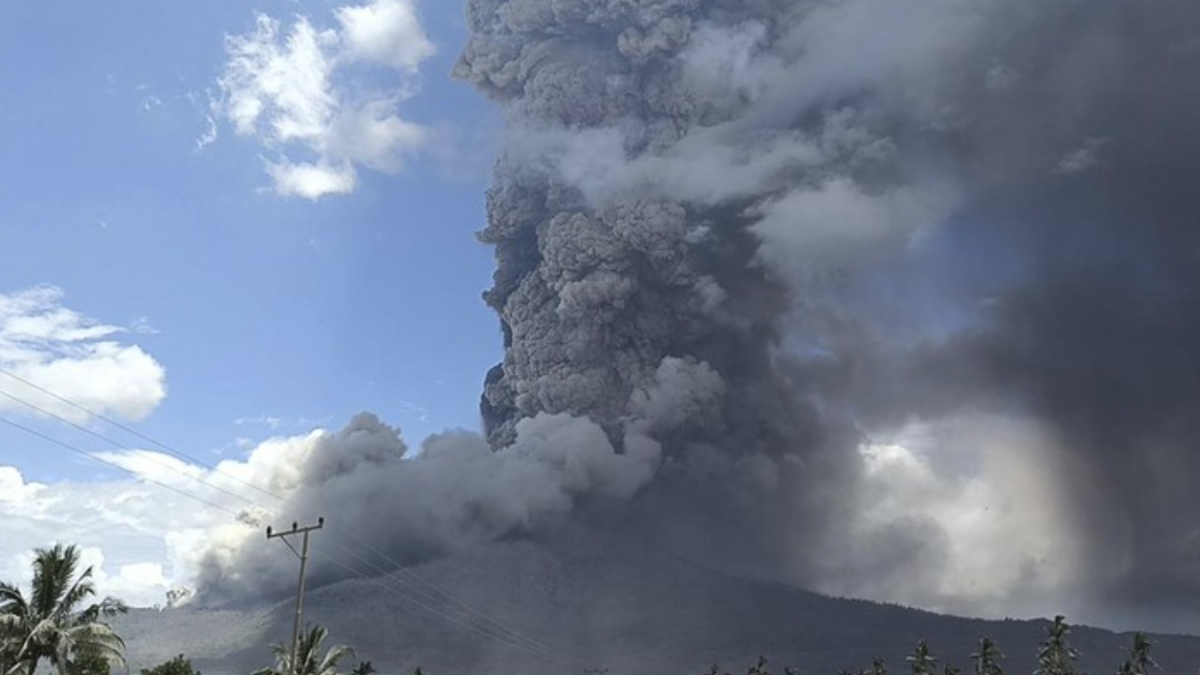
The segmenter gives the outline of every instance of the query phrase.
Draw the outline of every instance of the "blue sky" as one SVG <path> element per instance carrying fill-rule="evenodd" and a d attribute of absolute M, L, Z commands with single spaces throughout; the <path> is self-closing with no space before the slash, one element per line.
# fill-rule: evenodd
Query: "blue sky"
<path fill-rule="evenodd" d="M 263 165 L 280 152 L 251 136 L 238 136 L 231 122 L 211 110 L 228 57 L 225 37 L 249 34 L 259 13 L 278 19 L 284 33 L 303 14 L 318 30 L 336 27 L 333 3 L 167 3 L 125 1 L 99 4 L 9 3 L 0 8 L 0 65 L 10 101 L 0 112 L 0 221 L 10 256 L 0 271 L 0 294 L 49 285 L 62 290 L 61 306 L 113 327 L 142 328 L 117 336 L 122 343 L 139 345 L 165 369 L 168 395 L 138 427 L 193 454 L 228 452 L 235 440 L 342 423 L 351 413 L 368 408 L 404 428 L 410 442 L 446 426 L 475 426 L 481 376 L 500 354 L 497 323 L 479 299 L 491 272 L 490 252 L 472 238 L 481 225 L 489 145 L 478 140 L 494 122 L 484 101 L 448 75 L 464 37 L 460 6 L 433 2 L 419 9 L 423 27 L 437 50 L 409 80 L 420 90 L 396 107 L 402 119 L 436 129 L 438 138 L 391 174 L 360 168 L 354 193 L 311 200 L 276 193 Z M 3 431 L 3 459 L 37 480 L 89 475 L 105 467 L 77 461 L 26 436 Z M 383 67 L 366 73 L 380 91 L 395 86 L 396 75 Z M 217 139 L 199 148 L 213 118 Z"/>
<path fill-rule="evenodd" d="M 482 375 L 501 355 L 499 325 L 479 297 L 491 280 L 491 252 L 473 238 L 483 224 L 483 200 L 498 121 L 484 99 L 448 76 L 466 35 L 459 3 L 362 2 L 166 3 L 147 0 L 100 3 L 5 3 L 0 6 L 0 71 L 7 93 L 0 114 L 0 218 L 7 261 L 0 268 L 0 365 L 207 462 L 241 459 L 268 437 L 302 436 L 315 427 L 338 428 L 357 411 L 370 410 L 403 429 L 410 444 L 447 427 L 475 428 Z M 0 578 L 20 577 L 30 547 L 44 544 L 45 528 L 77 521 L 71 512 L 52 512 L 63 496 L 109 496 L 108 504 L 143 486 L 127 475 L 0 424 Z M 104 547 L 93 539 L 108 526 L 102 518 L 61 531 L 84 545 L 109 589 L 148 602 L 183 574 L 165 563 L 164 524 L 138 521 L 137 532 Z M 0 415 L 91 452 L 112 451 L 104 442 L 5 401 Z M 135 449 L 146 445 L 60 407 L 54 409 Z M 273 169 L 314 166 L 305 179 L 288 185 Z M 0 389 L 29 399 L 33 394 L 7 378 Z M 306 124 L 297 134 L 281 133 L 292 117 Z M 307 31 L 316 50 L 292 49 Z M 261 58 L 237 69 L 236 58 L 254 52 Z M 255 118 L 237 104 L 258 104 Z"/>

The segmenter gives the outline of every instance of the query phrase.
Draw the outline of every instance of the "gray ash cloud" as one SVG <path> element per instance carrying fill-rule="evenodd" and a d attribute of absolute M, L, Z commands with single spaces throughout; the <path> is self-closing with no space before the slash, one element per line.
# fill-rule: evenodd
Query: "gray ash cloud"
<path fill-rule="evenodd" d="M 397 434 L 364 417 L 307 453 L 340 455 L 347 469 L 331 480 L 297 478 L 292 500 L 310 510 L 352 496 L 364 503 L 363 528 L 387 522 L 382 547 L 427 556 L 507 535 L 537 533 L 577 518 L 638 534 L 710 563 L 832 591 L 989 614 L 1180 606 L 1199 591 L 1200 523 L 1194 445 L 1200 419 L 1200 236 L 1198 232 L 1200 156 L 1200 4 L 1114 0 L 472 0 L 466 4 L 470 38 L 454 71 L 500 107 L 507 123 L 480 237 L 496 254 L 495 282 L 483 297 L 499 316 L 506 357 L 485 379 L 482 406 L 485 433 L 436 436 L 410 461 Z M 252 586 L 267 560 L 240 535 L 203 558 L 211 596 Z M 385 460 L 348 441 L 364 432 L 390 449 Z"/>
<path fill-rule="evenodd" d="M 509 134 L 489 197 L 484 241 L 495 247 L 498 267 L 487 301 L 501 315 L 506 357 L 488 377 L 482 405 L 490 442 L 503 447 L 518 421 L 545 411 L 594 418 L 617 442 L 632 425 L 664 444 L 666 471 L 731 473 L 757 465 L 777 492 L 804 493 L 829 480 L 851 491 L 860 474 L 847 429 L 883 429 L 980 408 L 1019 414 L 1043 423 L 1069 456 L 1065 470 L 1046 460 L 1067 494 L 1089 555 L 1109 560 L 1079 573 L 1099 596 L 1155 601 L 1198 587 L 1190 566 L 1197 531 L 1195 441 L 1200 399 L 1200 240 L 1196 223 L 1200 105 L 1200 8 L 1186 2 L 885 2 L 472 0 L 467 8 L 472 37 L 455 72 L 504 108 Z M 813 532 L 835 531 L 843 504 L 834 488 L 804 501 Z M 661 406 L 640 405 L 647 387 L 659 386 L 666 370 L 677 389 Z M 779 536 L 782 517 L 767 509 L 764 542 Z M 718 540 L 764 523 L 713 525 Z M 772 561 L 803 570 L 803 560 Z"/>

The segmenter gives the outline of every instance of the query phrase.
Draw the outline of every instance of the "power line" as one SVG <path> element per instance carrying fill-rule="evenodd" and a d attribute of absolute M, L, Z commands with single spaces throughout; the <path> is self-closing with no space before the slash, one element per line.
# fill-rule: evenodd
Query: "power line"
<path fill-rule="evenodd" d="M 436 602 L 442 602 L 462 613 L 468 614 L 485 623 L 492 624 L 505 631 L 511 632 L 519 638 L 548 649 L 548 646 L 533 639 L 524 637 L 517 631 L 506 626 L 457 598 L 448 592 L 417 574 L 369 543 L 363 542 L 363 546 L 392 565 L 395 572 L 428 589 L 424 591 L 414 589 Z M 375 565 L 375 569 L 383 571 L 382 567 Z"/>
<path fill-rule="evenodd" d="M 368 549 L 394 566 L 394 570 L 388 570 L 344 546 L 336 547 L 380 574 L 398 573 L 403 578 L 387 577 L 387 581 L 371 578 L 340 561 L 324 556 L 368 582 L 384 585 L 395 595 L 449 622 L 495 640 L 545 656 L 564 658 L 546 644 L 525 635 L 497 621 L 407 568 L 377 547 L 347 534 L 351 542 Z M 240 514 L 221 505 L 141 474 L 128 468 L 1 416 L 0 421 L 55 445 L 112 467 L 163 488 L 238 518 Z M 0 372 L 74 408 L 154 444 L 172 455 L 213 471 L 218 470 L 201 460 L 175 450 L 166 444 L 138 432 L 0 368 Z M 127 446 L 12 394 L 0 390 L 0 395 L 123 450 L 131 450 Z M 275 516 L 279 515 L 277 510 L 265 508 L 250 499 L 161 461 L 159 463 L 189 479 L 233 497 Z M 442 608 L 432 607 L 400 593 L 388 583 L 398 584 L 410 591 Z M 280 501 L 286 500 L 282 497 L 230 474 L 217 471 Z M 407 582 L 405 578 L 424 586 L 426 591 Z M 466 618 L 466 622 L 454 618 L 454 614 Z M 471 623 L 472 619 L 483 626 Z"/>
<path fill-rule="evenodd" d="M 556 652 L 507 628 L 491 619 L 486 620 L 497 627 L 487 626 L 481 627 L 458 619 L 446 612 L 405 595 L 382 579 L 370 577 L 347 563 L 326 554 L 322 557 L 349 571 L 361 580 L 384 587 L 390 594 L 433 614 L 443 620 L 487 638 L 541 655 L 560 658 Z M 237 518 L 240 514 L 221 505 L 162 482 L 147 477 L 117 463 L 105 459 L 69 443 L 48 435 L 0 415 L 1 422 L 54 445 L 106 465 L 173 492 L 183 497 L 211 507 Z M 341 551 L 379 571 L 386 571 L 345 547 L 338 547 Z M 498 634 L 489 631 L 502 629 Z M 504 635 L 511 632 L 512 636 Z M 411 591 L 415 589 L 405 587 Z"/>
<path fill-rule="evenodd" d="M 42 433 L 0 415 L 0 422 L 11 426 L 50 443 L 93 460 L 110 466 L 140 478 L 148 482 L 204 504 L 236 517 L 240 517 L 240 514 L 212 501 L 196 496 L 170 485 L 139 474 L 114 462 L 105 459 L 71 444 Z"/>
<path fill-rule="evenodd" d="M 389 570 L 359 557 L 378 572 L 386 574 L 394 571 L 418 584 L 425 587 L 425 591 L 410 588 L 437 603 L 444 603 L 506 632 L 511 631 L 522 639 L 529 639 L 524 637 L 454 596 L 447 591 L 424 579 L 375 546 L 348 533 L 345 537 L 356 545 L 364 547 L 393 566 L 393 570 Z M 197 458 L 177 450 L 165 443 L 135 430 L 76 403 L 56 393 L 0 368 L 0 373 L 8 376 L 75 409 L 97 418 L 155 445 L 173 456 L 230 477 L 281 502 L 285 501 L 284 497 L 227 473 Z M 12 394 L 0 390 L 1 395 L 123 450 L 128 450 L 127 446 Z M 280 515 L 276 510 L 263 507 L 247 497 L 237 494 L 200 477 L 184 472 L 154 456 L 149 456 L 152 460 L 181 475 L 265 511 L 272 516 Z"/>
<path fill-rule="evenodd" d="M 120 450 L 132 450 L 123 444 L 33 403 L 20 398 L 10 393 L 0 390 L 0 395 L 69 426 L 77 430 L 107 443 Z M 217 491 L 254 506 L 258 506 L 255 502 L 241 495 L 182 470 L 151 455 L 151 460 L 180 475 L 200 482 Z M 106 462 L 113 465 L 113 462 Z"/>
<path fill-rule="evenodd" d="M 409 572 L 414 577 L 433 590 L 433 592 L 417 588 L 404 580 L 388 576 L 373 579 L 359 572 L 359 579 L 384 583 L 392 582 L 441 608 L 433 608 L 402 595 L 409 602 L 449 620 L 453 620 L 451 615 L 455 615 L 467 622 L 477 621 L 487 630 L 499 634 L 508 641 L 519 643 L 528 648 L 561 658 L 553 648 L 538 640 L 528 637 L 480 612 L 464 602 L 455 598 L 433 584 Z M 340 550 L 377 573 L 389 575 L 395 572 L 403 573 L 407 571 L 404 567 L 388 570 L 372 562 L 363 556 L 345 547 L 338 547 Z"/>
<path fill-rule="evenodd" d="M 91 417 L 97 419 L 136 437 L 152 444 L 172 456 L 209 469 L 274 499 L 283 502 L 284 498 L 264 488 L 235 475 L 220 470 L 218 466 L 211 465 L 199 459 L 177 450 L 166 444 L 152 437 L 91 409 L 81 405 L 53 391 L 43 387 L 0 366 L 0 375 L 4 375 Z M 36 406 L 9 393 L 0 392 L 12 399 L 31 407 Z M 69 424 L 75 425 L 61 417 L 39 409 L 44 414 L 50 415 Z"/>
<path fill-rule="evenodd" d="M 326 559 L 350 572 L 360 579 L 372 584 L 380 586 L 391 595 L 431 613 L 452 624 L 490 640 L 502 643 L 508 646 L 540 656 L 553 658 L 566 661 L 570 659 L 547 647 L 541 647 L 534 643 L 523 643 L 469 622 L 461 620 L 436 608 L 432 607 L 401 593 L 394 587 L 389 585 L 379 578 L 373 578 L 366 576 L 359 570 L 341 560 L 325 555 Z"/>

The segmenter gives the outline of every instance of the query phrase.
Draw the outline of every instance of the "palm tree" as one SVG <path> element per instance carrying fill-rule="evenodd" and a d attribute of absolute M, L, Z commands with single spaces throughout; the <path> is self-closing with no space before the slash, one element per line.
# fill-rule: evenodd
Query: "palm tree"
<path fill-rule="evenodd" d="M 17 636 L 4 622 L 0 621 L 0 675 L 4 675 L 10 671 L 16 664 L 16 658 L 21 646 L 22 642 Z"/>
<path fill-rule="evenodd" d="M 321 656 L 320 651 L 323 642 L 328 635 L 327 629 L 318 625 L 313 627 L 307 632 L 301 634 L 296 651 L 295 668 L 293 664 L 291 647 L 283 644 L 274 644 L 271 648 L 276 658 L 276 667 L 257 670 L 253 675 L 339 675 L 338 664 L 343 658 L 354 655 L 353 648 L 339 645 L 331 647 Z"/>
<path fill-rule="evenodd" d="M 986 636 L 978 641 L 978 651 L 969 656 L 974 663 L 974 675 L 1004 675 L 999 662 L 1005 657 L 995 642 Z"/>
<path fill-rule="evenodd" d="M 65 675 L 76 654 L 85 653 L 113 659 L 123 663 L 123 641 L 103 619 L 128 610 L 122 602 L 111 598 L 81 608 L 82 604 L 95 594 L 91 566 L 77 574 L 81 558 L 76 547 L 56 544 L 52 549 L 35 549 L 32 589 L 28 600 L 14 584 L 0 582 L 0 646 L 5 648 L 5 656 L 0 658 L 6 669 L 4 675 L 12 675 L 23 671 L 25 675 L 33 675 L 40 661 L 45 658 L 55 667 L 59 675 Z"/>
<path fill-rule="evenodd" d="M 917 647 L 912 655 L 906 658 L 910 665 L 912 675 L 934 675 L 936 666 L 937 659 L 925 641 L 919 641 Z"/>
<path fill-rule="evenodd" d="M 937 658 L 932 650 L 925 644 L 925 640 L 917 642 L 917 650 L 912 652 L 912 656 L 905 659 L 912 670 L 912 675 L 934 675 L 937 664 Z"/>
<path fill-rule="evenodd" d="M 1146 675 L 1153 669 L 1157 669 L 1158 665 L 1149 655 L 1152 646 L 1151 642 L 1145 634 L 1139 631 L 1134 633 L 1131 646 L 1129 650 L 1129 657 L 1118 671 L 1119 675 Z"/>
<path fill-rule="evenodd" d="M 1053 624 L 1048 628 L 1046 640 L 1040 644 L 1037 656 L 1037 667 L 1033 675 L 1075 675 L 1074 664 L 1080 653 L 1071 646 L 1068 639 L 1070 628 L 1063 615 L 1055 616 Z"/>

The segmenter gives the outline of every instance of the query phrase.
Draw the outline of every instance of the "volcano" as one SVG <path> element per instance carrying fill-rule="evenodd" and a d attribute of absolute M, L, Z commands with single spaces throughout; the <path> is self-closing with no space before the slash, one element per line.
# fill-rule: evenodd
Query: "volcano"
<path fill-rule="evenodd" d="M 308 592 L 305 619 L 330 629 L 330 644 L 347 644 L 382 673 L 407 673 L 418 667 L 434 675 L 496 672 L 551 674 L 609 671 L 613 675 L 700 674 L 715 664 L 735 673 L 767 656 L 773 671 L 828 672 L 866 667 L 876 657 L 884 658 L 895 672 L 920 639 L 927 641 L 944 662 L 967 670 L 979 637 L 996 639 L 1007 656 L 1007 672 L 1030 672 L 1049 623 L 1043 620 L 984 620 L 960 618 L 893 605 L 823 596 L 791 586 L 734 576 L 667 554 L 645 541 L 573 527 L 536 540 L 516 539 L 497 541 L 381 577 L 344 580 Z M 294 607 L 290 601 L 233 608 L 138 609 L 119 619 L 116 626 L 129 645 L 130 670 L 151 666 L 183 653 L 206 675 L 244 673 L 271 664 L 268 644 L 289 639 Z M 1130 636 L 1078 626 L 1070 637 L 1082 654 L 1080 666 L 1091 673 L 1114 668 L 1122 661 Z M 1166 672 L 1183 672 L 1200 664 L 1200 637 L 1154 636 L 1154 655 Z"/>

